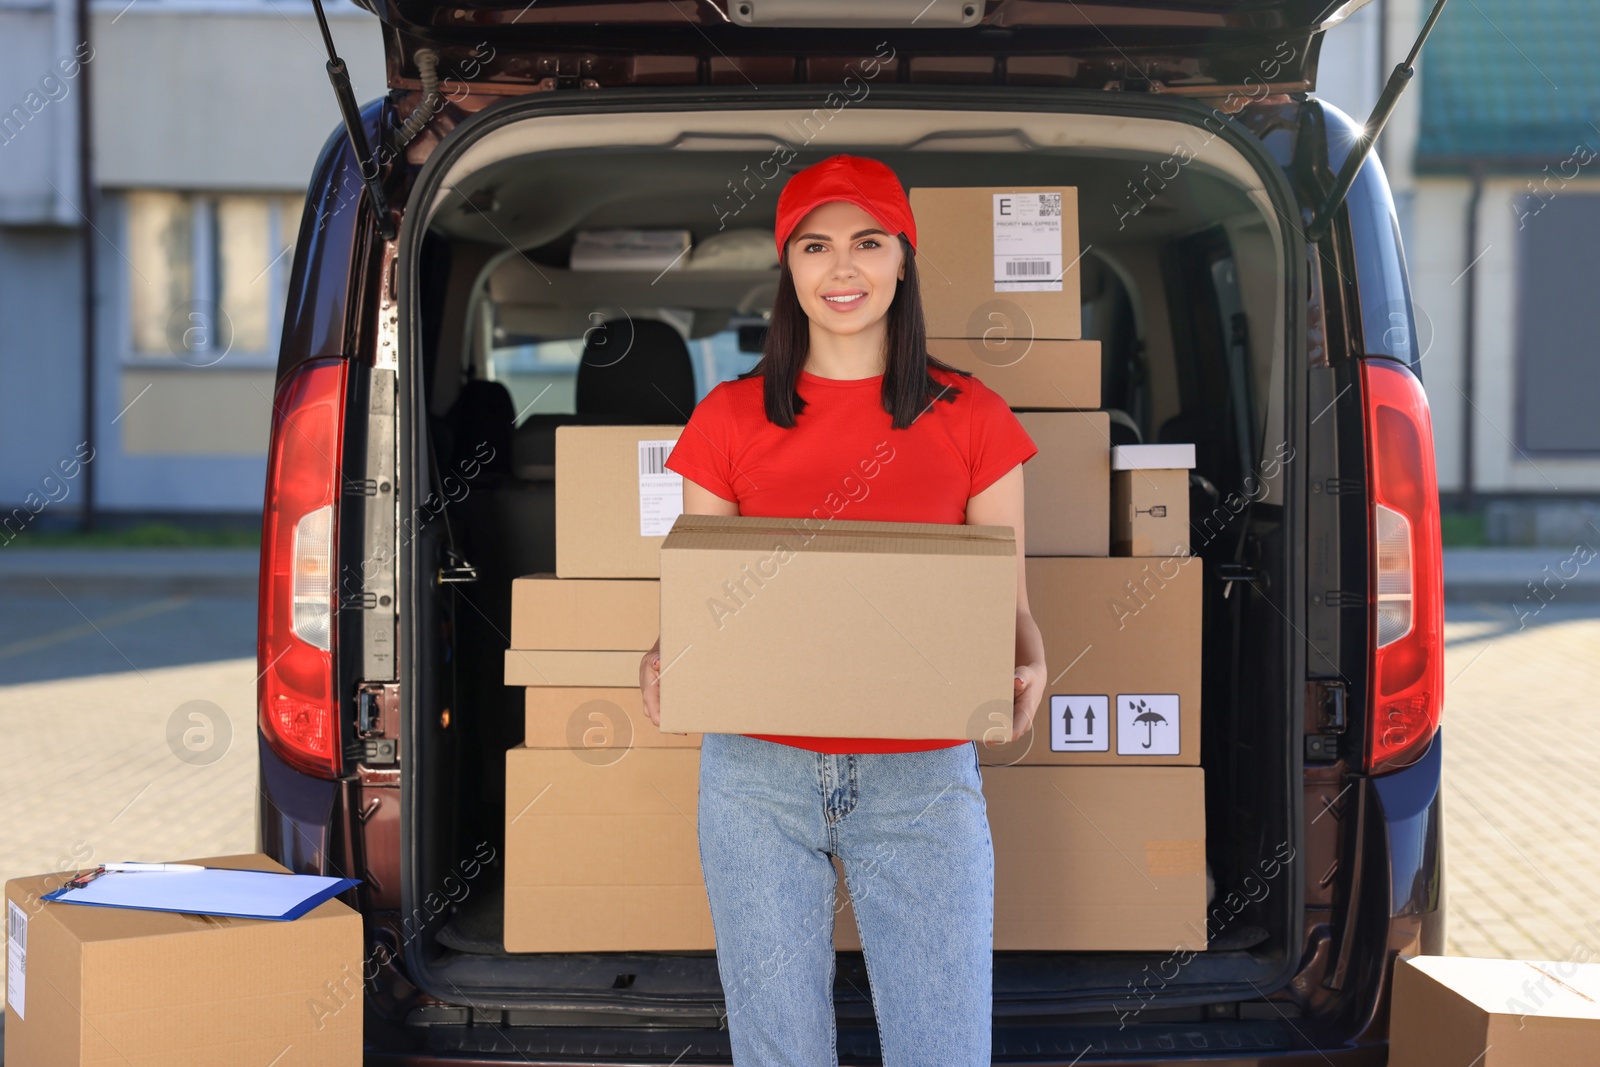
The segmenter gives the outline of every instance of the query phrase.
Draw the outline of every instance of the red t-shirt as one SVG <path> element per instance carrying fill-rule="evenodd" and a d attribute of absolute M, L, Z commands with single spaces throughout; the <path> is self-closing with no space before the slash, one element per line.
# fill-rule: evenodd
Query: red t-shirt
<path fill-rule="evenodd" d="M 664 465 L 722 498 L 736 502 L 745 516 L 947 523 L 965 524 L 967 501 L 1039 451 L 1005 401 L 979 379 L 929 367 L 933 379 L 961 390 L 954 400 L 935 400 L 906 429 L 896 430 L 881 401 L 882 375 L 852 380 L 829 379 L 801 370 L 796 389 L 807 404 L 791 429 L 780 428 L 765 418 L 762 376 L 720 382 L 696 407 Z M 958 739 L 851 738 L 749 734 L 753 737 L 826 753 L 868 753 L 924 751 L 967 743 Z"/>

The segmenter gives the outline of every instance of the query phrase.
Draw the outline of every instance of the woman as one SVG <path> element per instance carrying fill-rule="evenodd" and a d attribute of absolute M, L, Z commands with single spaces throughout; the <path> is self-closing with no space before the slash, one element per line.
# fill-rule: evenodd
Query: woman
<path fill-rule="evenodd" d="M 976 1067 L 990 1061 L 993 918 L 993 854 L 974 741 L 962 740 L 704 734 L 697 824 L 735 1062 L 740 1067 L 836 1065 L 832 987 L 835 874 L 829 856 L 841 859 L 865 955 L 885 1064 Z M 998 393 L 928 356 L 915 260 L 916 228 L 901 182 L 882 162 L 841 154 L 798 172 L 779 195 L 776 234 L 781 271 L 763 358 L 751 372 L 717 386 L 697 405 L 665 466 L 681 474 L 687 513 L 1010 525 L 1017 540 L 1016 672 L 1008 741 L 1028 730 L 1046 679 L 1043 644 L 1026 602 L 1022 463 L 1038 451 Z M 640 663 L 646 716 L 659 727 L 660 640 Z"/>

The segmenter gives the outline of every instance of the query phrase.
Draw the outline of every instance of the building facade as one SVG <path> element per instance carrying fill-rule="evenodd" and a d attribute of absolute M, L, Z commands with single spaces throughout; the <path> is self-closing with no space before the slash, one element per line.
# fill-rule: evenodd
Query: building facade
<path fill-rule="evenodd" d="M 85 28 L 71 3 L 54 0 L 0 0 L 0 508 L 0 542 L 10 543 L 26 525 L 77 520 L 88 501 L 105 517 L 247 516 L 260 511 L 272 390 L 285 287 L 311 165 L 340 119 L 313 10 L 306 0 L 90 0 Z M 362 103 L 386 91 L 377 19 L 344 0 L 328 0 L 329 24 Z M 82 136 L 86 92 L 89 137 Z"/>

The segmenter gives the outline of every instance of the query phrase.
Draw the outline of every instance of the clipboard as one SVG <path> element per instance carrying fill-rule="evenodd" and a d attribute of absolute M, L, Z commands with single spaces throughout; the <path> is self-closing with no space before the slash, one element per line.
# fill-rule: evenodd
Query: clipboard
<path fill-rule="evenodd" d="M 80 888 L 63 887 L 42 896 L 43 900 L 61 903 L 140 910 L 165 911 L 290 922 L 346 890 L 360 884 L 360 879 L 214 868 L 198 871 L 176 872 L 107 872 Z"/>

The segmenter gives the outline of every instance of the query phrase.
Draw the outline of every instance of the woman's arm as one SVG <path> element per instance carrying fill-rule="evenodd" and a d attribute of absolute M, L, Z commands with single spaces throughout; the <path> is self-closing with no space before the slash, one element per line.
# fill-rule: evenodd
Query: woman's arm
<path fill-rule="evenodd" d="M 1015 531 L 1017 571 L 1017 592 L 1014 699 L 1011 734 L 1005 741 L 1014 740 L 1029 730 L 1045 689 L 1046 671 L 1044 644 L 1028 603 L 1025 564 L 1023 465 L 1018 464 L 981 492 L 967 500 L 966 523 L 972 525 L 1010 525 Z"/>
<path fill-rule="evenodd" d="M 656 643 L 641 657 L 640 680 L 645 713 L 650 722 L 660 728 L 659 693 L 660 665 L 659 659 L 660 641 L 659 634 Z M 684 514 L 739 515 L 738 503 L 721 497 L 685 477 L 683 484 Z"/>

